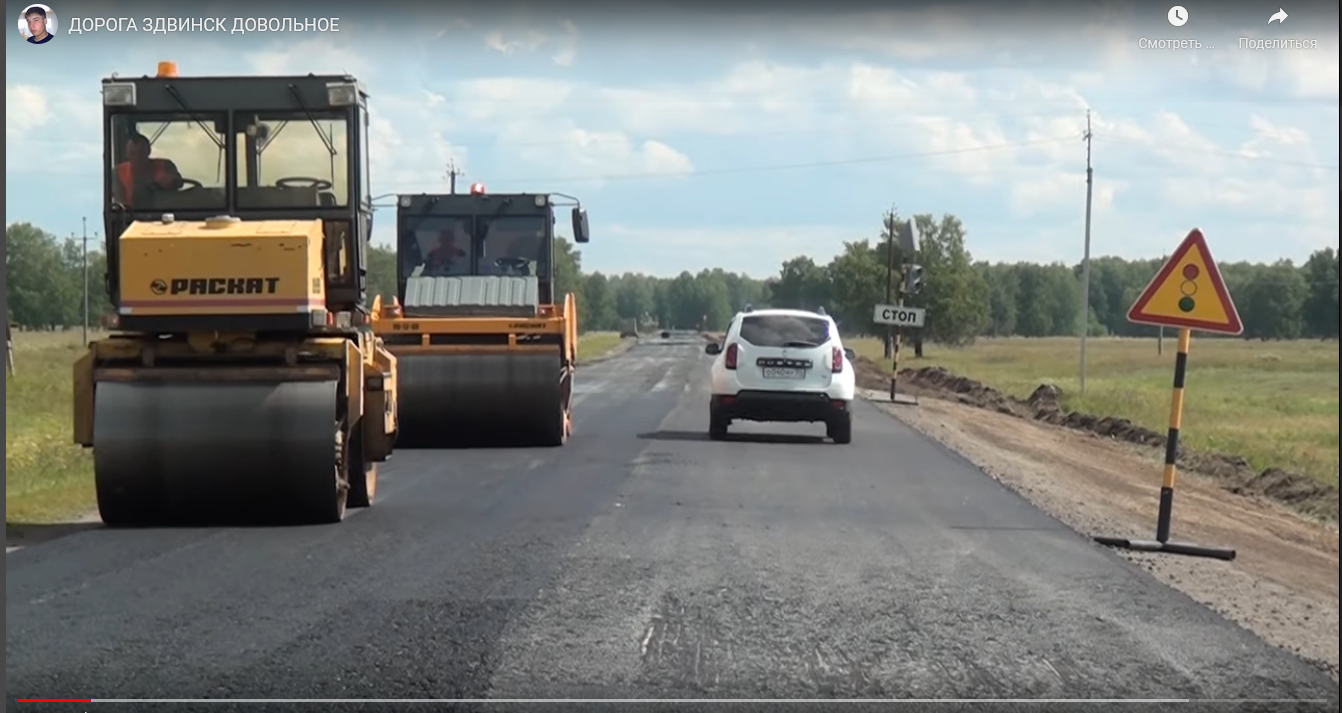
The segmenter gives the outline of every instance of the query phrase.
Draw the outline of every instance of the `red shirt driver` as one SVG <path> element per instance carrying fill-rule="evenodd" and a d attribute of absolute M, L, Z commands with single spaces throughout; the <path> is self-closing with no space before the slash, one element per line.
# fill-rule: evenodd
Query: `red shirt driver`
<path fill-rule="evenodd" d="M 467 252 L 457 245 L 459 241 L 453 233 L 446 232 L 439 235 L 436 245 L 427 255 L 425 261 L 425 274 L 432 276 L 450 276 L 459 272 L 457 261 L 467 257 Z"/>
<path fill-rule="evenodd" d="M 148 138 L 139 134 L 134 134 L 128 141 L 126 148 L 126 159 L 117 168 L 117 197 L 123 203 L 129 206 L 134 206 L 137 195 L 142 198 L 159 190 L 176 191 L 182 188 L 183 180 L 176 166 L 169 160 L 150 157 L 151 144 Z"/>

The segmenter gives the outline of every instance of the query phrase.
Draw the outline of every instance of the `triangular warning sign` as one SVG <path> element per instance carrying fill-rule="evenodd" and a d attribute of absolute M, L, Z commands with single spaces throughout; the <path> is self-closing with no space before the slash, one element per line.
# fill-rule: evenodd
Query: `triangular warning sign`
<path fill-rule="evenodd" d="M 1127 315 L 1128 320 L 1135 323 L 1184 328 L 1236 335 L 1243 331 L 1241 320 L 1201 231 L 1194 228 L 1158 272 L 1131 307 Z"/>

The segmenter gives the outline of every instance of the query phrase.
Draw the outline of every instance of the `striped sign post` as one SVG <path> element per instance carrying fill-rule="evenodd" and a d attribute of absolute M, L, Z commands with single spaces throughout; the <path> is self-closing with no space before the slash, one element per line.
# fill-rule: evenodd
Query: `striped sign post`
<path fill-rule="evenodd" d="M 1171 541 L 1171 525 L 1188 360 L 1192 329 L 1235 335 L 1242 333 L 1242 322 L 1201 231 L 1194 228 L 1157 273 L 1129 310 L 1128 321 L 1135 323 L 1178 328 L 1179 332 L 1155 539 L 1151 541 L 1114 537 L 1094 537 L 1099 544 L 1133 550 L 1171 553 L 1228 560 L 1236 559 L 1236 550 Z"/>

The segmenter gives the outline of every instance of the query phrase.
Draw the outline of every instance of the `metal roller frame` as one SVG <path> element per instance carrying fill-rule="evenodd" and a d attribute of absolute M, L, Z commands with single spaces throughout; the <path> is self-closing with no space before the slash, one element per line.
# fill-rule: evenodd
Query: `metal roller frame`
<path fill-rule="evenodd" d="M 340 487 L 337 461 L 348 452 L 337 422 L 338 382 L 330 381 L 279 383 L 194 383 L 158 382 L 102 382 L 97 385 L 95 405 L 95 477 L 100 510 L 107 525 L 133 526 L 222 520 L 292 518 L 294 514 L 303 522 L 330 522 L 343 518 L 345 494 Z"/>
<path fill-rule="evenodd" d="M 517 352 L 481 353 L 398 354 L 399 384 L 398 406 L 400 425 L 398 447 L 560 446 L 566 439 L 571 372 L 565 369 L 559 352 Z"/>

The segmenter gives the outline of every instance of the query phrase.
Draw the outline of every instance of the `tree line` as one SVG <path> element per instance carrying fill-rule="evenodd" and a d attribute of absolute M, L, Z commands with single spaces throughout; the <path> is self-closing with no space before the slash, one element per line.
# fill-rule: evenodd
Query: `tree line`
<path fill-rule="evenodd" d="M 840 253 L 824 264 L 805 254 L 783 262 L 777 275 L 761 279 L 712 267 L 667 278 L 631 273 L 616 275 L 583 269 L 581 252 L 567 239 L 556 239 L 556 278 L 560 293 L 576 294 L 580 326 L 584 331 L 616 330 L 624 319 L 637 319 L 644 328 L 721 330 L 735 313 L 749 305 L 827 310 L 849 335 L 882 334 L 885 328 L 872 324 L 873 305 L 887 302 L 888 287 L 897 290 L 899 275 L 888 267 L 908 262 L 924 266 L 924 289 L 904 302 L 927 310 L 926 326 L 916 332 L 915 348 L 925 341 L 964 346 L 979 337 L 1077 336 L 1083 327 L 1093 336 L 1155 336 L 1156 328 L 1128 323 L 1125 313 L 1165 258 L 1131 260 L 1112 256 L 1091 259 L 1089 316 L 1082 322 L 1080 265 L 976 262 L 967 247 L 965 227 L 955 215 L 913 215 L 921 236 L 917 255 L 900 256 L 885 227 L 874 238 L 845 242 Z M 1339 255 L 1331 246 L 1314 252 L 1301 266 L 1284 259 L 1269 264 L 1225 263 L 1219 266 L 1244 323 L 1244 339 L 1338 338 L 1339 331 Z M 79 326 L 83 317 L 84 255 L 80 238 L 62 238 L 22 222 L 6 227 L 7 296 L 10 320 L 27 328 L 47 329 Z M 396 255 L 391 249 L 369 246 L 369 292 L 389 298 L 396 293 Z M 103 288 L 104 256 L 92 243 L 87 257 L 91 322 L 96 325 L 112 309 Z M 883 225 L 899 220 L 892 212 Z"/>

